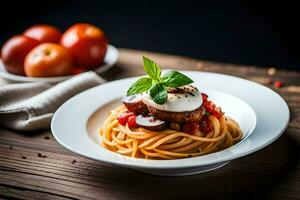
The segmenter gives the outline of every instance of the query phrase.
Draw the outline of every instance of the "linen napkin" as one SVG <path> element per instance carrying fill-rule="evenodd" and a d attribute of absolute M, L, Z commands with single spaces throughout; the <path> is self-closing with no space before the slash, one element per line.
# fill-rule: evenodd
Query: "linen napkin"
<path fill-rule="evenodd" d="M 53 114 L 59 107 L 61 105 L 67 100 L 78 93 L 90 88 L 96 86 L 105 82 L 106 81 L 93 72 L 86 72 L 71 78 L 54 86 L 48 83 L 23 83 L 7 85 L 0 87 L 0 125 L 12 129 L 22 131 L 30 131 L 49 128 Z"/>

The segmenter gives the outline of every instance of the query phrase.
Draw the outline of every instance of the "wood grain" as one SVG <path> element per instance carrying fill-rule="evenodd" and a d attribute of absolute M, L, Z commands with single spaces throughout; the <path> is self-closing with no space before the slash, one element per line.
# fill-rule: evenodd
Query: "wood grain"
<path fill-rule="evenodd" d="M 199 175 L 180 177 L 166 177 L 152 176 L 136 172 L 136 171 L 97 162 L 78 156 L 59 145 L 54 139 L 49 130 L 36 132 L 29 135 L 5 129 L 0 129 L 0 197 L 5 198 L 32 199 L 202 199 L 226 199 L 230 198 L 237 199 L 247 198 L 260 199 L 300 199 L 300 150 L 299 146 L 300 126 L 300 72 L 279 70 L 271 79 L 283 81 L 284 87 L 278 89 L 270 86 L 288 102 L 291 112 L 291 118 L 288 129 L 277 141 L 260 151 L 232 162 L 228 165 L 218 170 Z M 125 49 L 120 49 L 120 58 L 116 67 L 104 74 L 105 79 L 111 80 L 143 74 L 141 67 L 141 55 L 146 55 L 156 60 L 162 67 L 169 68 L 207 71 L 234 75 L 263 83 L 267 77 L 267 68 L 258 68 L 254 66 L 242 66 L 202 61 L 183 57 L 151 53 Z"/>

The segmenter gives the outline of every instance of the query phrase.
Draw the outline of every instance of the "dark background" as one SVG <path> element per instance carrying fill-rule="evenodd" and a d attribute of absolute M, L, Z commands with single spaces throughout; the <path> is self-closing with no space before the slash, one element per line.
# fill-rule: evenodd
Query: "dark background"
<path fill-rule="evenodd" d="M 187 0 L 175 1 L 157 1 L 153 0 L 125 1 L 104 0 L 94 1 L 85 0 L 79 1 L 37 1 L 28 0 L 23 2 L 9 1 L 3 6 L 0 15 L 2 21 L 0 31 L 0 44 L 14 34 L 22 33 L 28 26 L 39 23 L 44 23 L 57 26 L 63 30 L 74 23 L 83 22 L 91 23 L 100 26 L 106 33 L 110 43 L 118 47 L 123 47 L 183 55 L 201 59 L 234 63 L 278 67 L 289 69 L 300 69 L 300 63 L 298 47 L 299 41 L 299 16 L 296 3 L 292 1 L 261 1 L 257 2 L 244 0 L 214 1 L 191 1 Z"/>

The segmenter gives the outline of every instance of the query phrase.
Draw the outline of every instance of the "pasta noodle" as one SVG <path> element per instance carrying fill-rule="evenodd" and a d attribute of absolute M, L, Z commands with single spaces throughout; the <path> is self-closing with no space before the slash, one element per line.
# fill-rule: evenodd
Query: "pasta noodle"
<path fill-rule="evenodd" d="M 223 115 L 220 119 L 219 119 L 212 115 L 207 116 L 213 127 L 213 131 L 207 134 L 201 133 L 200 131 L 194 135 L 174 130 L 168 129 L 158 132 L 147 130 L 143 128 L 138 128 L 130 129 L 127 125 L 123 126 L 118 123 L 117 117 L 127 109 L 122 105 L 112 110 L 104 122 L 102 127 L 100 130 L 100 135 L 102 138 L 102 146 L 114 152 L 128 156 L 139 158 L 154 159 L 172 159 L 192 157 L 219 151 L 229 147 L 240 141 L 243 135 L 239 125 L 232 119 Z"/>

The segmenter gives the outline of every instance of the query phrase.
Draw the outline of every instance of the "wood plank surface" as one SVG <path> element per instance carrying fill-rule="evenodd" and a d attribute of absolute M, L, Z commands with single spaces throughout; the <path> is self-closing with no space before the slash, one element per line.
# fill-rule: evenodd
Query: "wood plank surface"
<path fill-rule="evenodd" d="M 264 68 L 258 68 L 254 66 L 243 66 L 203 61 L 182 57 L 125 49 L 120 49 L 120 58 L 116 66 L 102 75 L 108 80 L 114 80 L 126 77 L 144 74 L 141 65 L 141 56 L 146 55 L 157 61 L 162 67 L 188 70 L 207 71 L 228 74 L 249 79 L 269 86 L 281 95 L 288 103 L 291 113 L 291 119 L 287 130 L 277 141 L 265 148 L 253 154 L 233 161 L 221 169 L 202 174 L 182 177 L 162 177 L 143 174 L 133 170 L 96 162 L 74 154 L 58 144 L 53 137 L 50 130 L 40 131 L 28 134 L 20 133 L 10 130 L 0 128 L 0 197 L 4 198 L 31 199 L 199 199 L 203 198 L 210 199 L 227 199 L 231 198 L 236 199 L 248 198 L 259 199 L 300 199 L 300 107 L 300 73 L 295 71 L 277 70 L 273 76 L 268 75 L 268 68 L 273 66 L 268 66 Z M 271 79 L 280 80 L 284 84 L 282 88 L 276 88 L 266 83 Z"/>

